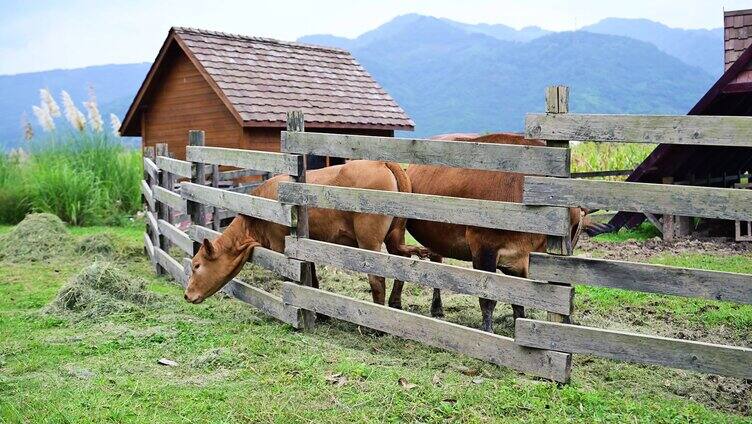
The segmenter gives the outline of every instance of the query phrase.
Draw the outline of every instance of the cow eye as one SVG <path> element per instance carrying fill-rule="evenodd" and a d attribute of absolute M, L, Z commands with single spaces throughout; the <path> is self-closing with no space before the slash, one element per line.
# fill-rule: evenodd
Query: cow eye
<path fill-rule="evenodd" d="M 197 264 L 193 267 L 194 271 L 199 269 L 200 265 L 201 264 Z"/>

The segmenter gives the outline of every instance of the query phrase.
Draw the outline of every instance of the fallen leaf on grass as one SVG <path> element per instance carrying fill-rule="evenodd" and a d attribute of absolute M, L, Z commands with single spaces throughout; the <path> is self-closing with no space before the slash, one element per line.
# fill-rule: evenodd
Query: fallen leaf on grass
<path fill-rule="evenodd" d="M 409 390 L 418 386 L 417 385 L 412 383 L 409 383 L 405 378 L 401 377 L 402 378 L 399 378 L 398 382 L 400 386 L 408 390 Z"/>
<path fill-rule="evenodd" d="M 158 360 L 158 364 L 167 366 L 174 367 L 178 366 L 178 363 L 172 360 L 165 358 L 161 358 Z"/>
<path fill-rule="evenodd" d="M 432 384 L 436 386 L 440 385 L 441 383 L 441 377 L 439 373 L 436 373 L 432 378 Z"/>
<path fill-rule="evenodd" d="M 471 368 L 465 366 L 459 365 L 455 367 L 455 368 L 461 373 L 468 376 L 476 376 L 481 372 L 477 369 Z"/>
<path fill-rule="evenodd" d="M 474 379 L 471 381 L 475 384 L 482 384 L 485 380 L 484 378 L 480 377 Z"/>
<path fill-rule="evenodd" d="M 340 387 L 344 386 L 347 382 L 348 381 L 346 376 L 345 376 L 340 373 L 336 373 L 326 377 L 325 380 L 336 387 Z"/>

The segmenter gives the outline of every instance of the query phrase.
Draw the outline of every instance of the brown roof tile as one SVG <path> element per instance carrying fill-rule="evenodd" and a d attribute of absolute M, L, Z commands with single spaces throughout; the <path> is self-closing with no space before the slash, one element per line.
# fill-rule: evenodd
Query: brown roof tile
<path fill-rule="evenodd" d="M 287 110 L 302 109 L 307 123 L 369 126 L 398 129 L 412 129 L 414 124 L 404 111 L 346 50 L 201 30 L 175 27 L 171 30 L 201 65 L 247 125 L 264 125 L 277 124 L 284 126 Z"/>

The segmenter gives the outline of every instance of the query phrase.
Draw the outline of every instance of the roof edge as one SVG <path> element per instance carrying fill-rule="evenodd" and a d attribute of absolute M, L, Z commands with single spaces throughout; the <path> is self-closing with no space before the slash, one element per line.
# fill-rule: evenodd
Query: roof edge
<path fill-rule="evenodd" d="M 287 41 L 264 37 L 250 36 L 241 34 L 201 29 L 200 28 L 184 27 L 172 27 L 171 31 L 195 33 L 195 34 L 221 37 L 226 38 L 233 38 L 241 40 L 258 42 L 270 44 L 274 44 L 306 49 L 333 52 L 351 55 L 349 51 L 341 48 L 317 45 L 313 44 L 303 43 L 295 41 Z"/>
<path fill-rule="evenodd" d="M 386 125 L 378 124 L 356 123 L 326 122 L 306 121 L 305 126 L 308 128 L 330 128 L 353 129 L 372 129 L 385 130 L 408 131 L 414 131 L 415 127 L 414 123 L 403 125 Z M 287 122 L 283 121 L 262 121 L 248 120 L 243 122 L 243 127 L 252 128 L 284 128 Z"/>

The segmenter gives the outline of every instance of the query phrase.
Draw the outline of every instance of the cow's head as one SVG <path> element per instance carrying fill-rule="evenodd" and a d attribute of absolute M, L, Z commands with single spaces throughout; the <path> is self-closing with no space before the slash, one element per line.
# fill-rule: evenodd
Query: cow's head
<path fill-rule="evenodd" d="M 250 256 L 254 247 L 261 244 L 252 239 L 248 239 L 238 242 L 228 242 L 220 238 L 212 242 L 204 238 L 201 248 L 192 260 L 192 273 L 183 297 L 190 303 L 200 303 L 208 297 L 220 290 L 224 285 L 237 275 Z"/>

